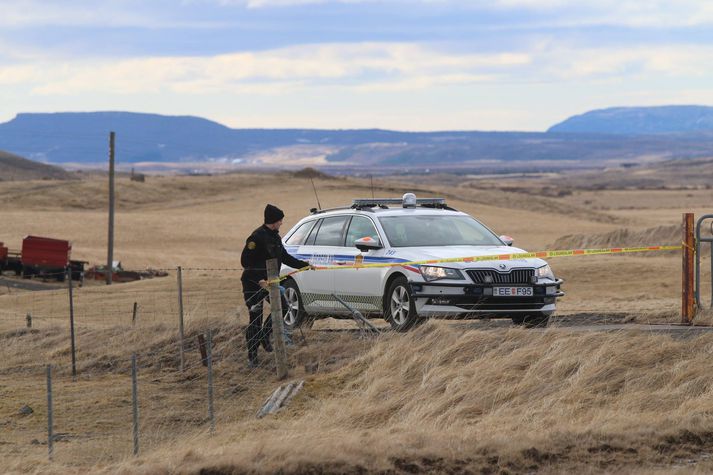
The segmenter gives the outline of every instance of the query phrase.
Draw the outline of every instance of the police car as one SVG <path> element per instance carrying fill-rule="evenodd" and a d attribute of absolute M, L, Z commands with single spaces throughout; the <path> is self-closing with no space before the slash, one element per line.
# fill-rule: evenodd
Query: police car
<path fill-rule="evenodd" d="M 561 280 L 556 278 L 547 262 L 538 258 L 471 262 L 458 262 L 428 265 L 410 264 L 415 261 L 521 253 L 526 251 L 512 247 L 512 238 L 497 235 L 473 217 L 449 207 L 442 198 L 417 199 L 413 193 L 407 193 L 400 199 L 356 199 L 350 207 L 311 211 L 311 215 L 301 220 L 285 235 L 284 243 L 288 252 L 298 258 L 328 269 L 294 274 L 283 283 L 288 307 L 284 318 L 288 327 L 297 327 L 321 316 L 346 317 L 351 313 L 335 296 L 363 314 L 384 317 L 396 331 L 405 331 L 430 317 L 466 318 L 491 317 L 511 318 L 514 323 L 531 326 L 544 325 L 555 310 L 556 299 L 565 294 L 560 290 Z M 346 267 L 362 264 L 384 264 L 398 264 L 390 267 Z"/>

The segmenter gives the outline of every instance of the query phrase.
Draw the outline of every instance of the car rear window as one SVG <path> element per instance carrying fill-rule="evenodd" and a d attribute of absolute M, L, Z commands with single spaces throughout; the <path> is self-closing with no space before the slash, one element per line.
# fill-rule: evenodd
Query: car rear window
<path fill-rule="evenodd" d="M 286 244 L 289 245 L 300 245 L 304 243 L 312 228 L 316 222 L 316 220 L 312 220 L 304 223 L 298 227 L 296 231 L 287 239 Z"/>
<path fill-rule="evenodd" d="M 381 217 L 380 222 L 392 247 L 414 247 L 437 246 L 476 245 L 498 246 L 503 244 L 497 236 L 476 220 L 468 216 L 410 215 L 412 216 L 397 216 Z"/>

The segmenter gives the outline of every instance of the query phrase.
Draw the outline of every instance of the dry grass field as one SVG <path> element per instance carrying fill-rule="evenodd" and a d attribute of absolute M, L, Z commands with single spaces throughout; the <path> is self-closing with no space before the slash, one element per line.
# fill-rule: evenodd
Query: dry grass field
<path fill-rule="evenodd" d="M 285 230 L 316 205 L 310 181 L 285 172 L 273 175 L 149 176 L 145 184 L 118 179 L 115 256 L 127 269 L 166 268 L 170 276 L 108 287 L 94 282 L 75 290 L 78 379 L 71 381 L 67 293 L 64 288 L 34 292 L 0 286 L 0 471 L 29 473 L 364 473 L 371 470 L 386 473 L 614 473 L 707 473 L 713 470 L 713 374 L 708 370 L 713 350 L 713 334 L 676 335 L 631 331 L 572 331 L 571 322 L 677 323 L 680 303 L 680 255 L 676 253 L 551 259 L 552 268 L 566 281 L 557 316 L 548 329 L 526 330 L 505 323 L 433 321 L 408 334 L 384 333 L 377 338 L 361 338 L 348 323 L 324 321 L 297 337 L 297 345 L 289 351 L 292 378 L 305 378 L 305 388 L 285 411 L 258 421 L 253 415 L 277 385 L 271 360 L 252 372 L 246 369 L 243 329 L 248 320 L 240 298 L 239 255 L 246 236 L 261 223 L 263 207 L 268 201 L 286 210 Z M 517 246 L 532 250 L 567 247 L 678 244 L 681 212 L 709 213 L 713 191 L 704 187 L 591 189 L 580 176 L 546 175 L 528 178 L 447 177 L 375 179 L 375 195 L 394 197 L 409 191 L 447 197 L 450 205 L 474 215 L 498 233 L 513 236 Z M 106 183 L 98 177 L 66 182 L 0 182 L 0 240 L 17 249 L 24 235 L 39 234 L 72 240 L 74 257 L 101 264 L 106 258 Z M 217 434 L 208 434 L 205 375 L 194 339 L 209 328 L 214 334 Z M 369 180 L 325 178 L 315 180 L 323 208 L 345 204 L 355 197 L 371 196 Z M 131 457 L 130 356 L 138 353 L 141 412 L 141 455 Z M 185 266 L 186 372 L 178 372 L 176 273 L 175 266 Z M 45 364 L 55 365 L 55 458 L 47 462 Z M 138 323 L 131 325 L 132 302 L 139 302 Z M 305 374 L 305 363 L 318 363 L 317 373 Z M 33 314 L 33 329 L 25 329 L 25 314 Z M 34 408 L 31 415 L 18 414 L 23 404 Z"/>

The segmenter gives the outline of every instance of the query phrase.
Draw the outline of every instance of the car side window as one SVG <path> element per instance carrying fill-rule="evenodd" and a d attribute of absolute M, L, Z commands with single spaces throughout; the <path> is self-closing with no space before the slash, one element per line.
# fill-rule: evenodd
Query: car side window
<path fill-rule="evenodd" d="M 319 246 L 342 246 L 343 233 L 348 217 L 346 216 L 339 216 L 337 217 L 331 217 L 323 219 L 314 241 L 314 245 Z"/>
<path fill-rule="evenodd" d="M 303 244 L 306 240 L 316 221 L 317 220 L 313 220 L 302 224 L 289 238 L 286 242 L 287 245 L 299 245 Z"/>
<path fill-rule="evenodd" d="M 359 239 L 366 237 L 370 237 L 380 243 L 379 235 L 374 225 L 371 220 L 365 217 L 357 216 L 353 216 L 347 232 L 345 246 L 348 247 L 354 247 L 354 242 Z"/>

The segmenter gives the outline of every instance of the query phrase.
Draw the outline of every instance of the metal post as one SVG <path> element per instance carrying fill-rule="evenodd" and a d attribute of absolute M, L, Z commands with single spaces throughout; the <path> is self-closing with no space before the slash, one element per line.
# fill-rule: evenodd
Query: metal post
<path fill-rule="evenodd" d="M 29 311 L 26 315 L 26 326 L 27 328 L 31 328 L 32 326 L 32 316 L 30 312 Z"/>
<path fill-rule="evenodd" d="M 285 344 L 283 330 L 284 332 L 284 324 L 283 320 L 281 298 L 278 280 L 279 276 L 279 271 L 277 263 L 277 259 L 270 259 L 266 261 L 267 267 L 267 274 L 268 280 L 272 282 L 269 285 L 269 291 L 274 342 L 274 351 L 276 362 L 277 372 L 277 376 L 279 380 L 285 379 L 288 375 L 287 361 Z"/>
<path fill-rule="evenodd" d="M 210 433 L 215 434 L 215 421 L 213 401 L 213 380 L 212 357 L 212 331 L 208 329 L 207 338 L 207 367 L 208 373 L 207 377 L 208 381 L 208 413 L 210 421 Z"/>
<path fill-rule="evenodd" d="M 132 322 L 132 326 L 135 325 L 137 316 L 138 304 L 137 302 L 134 302 L 133 307 Z"/>
<path fill-rule="evenodd" d="M 53 458 L 53 411 L 52 390 L 52 386 L 51 365 L 48 364 L 46 368 L 47 390 L 48 426 L 48 457 L 51 462 Z"/>
<path fill-rule="evenodd" d="M 184 318 L 183 297 L 182 274 L 182 270 L 181 266 L 178 266 L 177 271 L 178 293 L 179 315 L 179 344 L 180 366 L 180 371 L 184 371 L 184 347 L 183 343 L 184 337 Z"/>
<path fill-rule="evenodd" d="M 139 449 L 139 421 L 137 377 L 137 369 L 136 356 L 135 352 L 132 356 L 132 393 L 133 415 L 133 452 L 134 456 L 138 455 Z"/>
<path fill-rule="evenodd" d="M 693 213 L 683 213 L 682 260 L 682 299 L 681 322 L 688 325 L 691 324 L 695 315 L 694 290 L 694 257 L 695 252 L 694 225 L 694 217 Z"/>
<path fill-rule="evenodd" d="M 702 253 L 701 248 L 703 243 L 709 243 L 711 246 L 711 275 L 713 278 L 713 221 L 710 224 L 711 237 L 702 237 L 701 232 L 703 223 L 707 220 L 713 220 L 713 213 L 700 216 L 696 223 L 695 240 L 695 305 L 699 308 L 703 307 L 701 294 L 700 275 L 701 274 L 700 267 Z M 713 285 L 711 285 L 711 297 L 710 308 L 713 308 Z"/>
<path fill-rule="evenodd" d="M 114 235 L 114 223 L 115 201 L 115 175 L 114 171 L 115 157 L 115 132 L 111 131 L 109 138 L 109 209 L 108 232 L 108 246 L 106 274 L 106 284 L 109 285 L 112 283 L 113 259 Z"/>
<path fill-rule="evenodd" d="M 69 266 L 67 269 L 69 300 L 70 322 L 71 350 L 72 366 L 72 372 L 73 380 L 76 380 L 77 371 L 76 370 L 76 357 L 75 338 L 74 317 L 73 294 L 73 288 L 71 274 L 71 269 Z"/>

